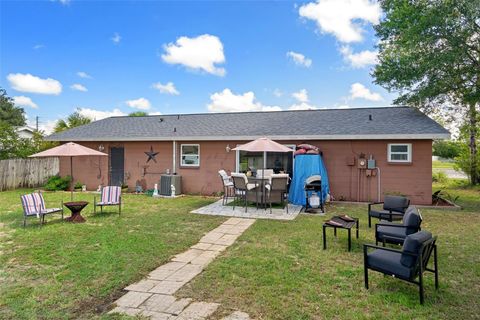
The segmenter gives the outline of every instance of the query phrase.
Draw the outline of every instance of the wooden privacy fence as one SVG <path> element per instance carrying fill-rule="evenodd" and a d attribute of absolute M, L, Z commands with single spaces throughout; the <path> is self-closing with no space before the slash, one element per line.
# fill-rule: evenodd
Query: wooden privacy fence
<path fill-rule="evenodd" d="M 27 159 L 18 159 L 0 160 L 0 191 L 25 187 L 36 187 L 43 186 L 51 175 L 57 175 L 59 172 L 59 158 L 29 158 Z"/>

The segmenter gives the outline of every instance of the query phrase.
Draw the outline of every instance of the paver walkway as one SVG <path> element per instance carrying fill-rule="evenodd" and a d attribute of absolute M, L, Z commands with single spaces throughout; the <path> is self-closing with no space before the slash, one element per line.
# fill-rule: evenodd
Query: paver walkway
<path fill-rule="evenodd" d="M 223 216 L 227 216 L 243 218 L 263 219 L 284 220 L 294 220 L 301 211 L 303 207 L 298 205 L 288 204 L 288 213 L 283 209 L 276 208 L 272 209 L 272 213 L 270 213 L 270 208 L 264 209 L 262 208 L 248 207 L 246 213 L 244 207 L 240 206 L 236 206 L 235 209 L 229 205 L 223 205 L 221 200 L 218 201 L 203 207 L 193 210 L 192 213 L 199 214 Z M 233 199 L 229 199 L 228 203 L 234 200 Z"/>
<path fill-rule="evenodd" d="M 128 292 L 115 302 L 116 307 L 109 313 L 121 313 L 129 315 L 143 315 L 152 319 L 169 320 L 206 319 L 216 311 L 219 306 L 219 303 L 203 302 L 194 302 L 189 298 L 177 299 L 174 295 L 179 289 L 203 271 L 210 262 L 229 246 L 233 244 L 238 237 L 256 221 L 252 219 L 231 218 L 221 225 L 203 236 L 198 243 L 194 245 L 184 252 L 177 255 L 169 262 L 152 271 L 146 278 L 125 288 Z M 224 319 L 249 319 L 248 314 L 236 311 Z"/>

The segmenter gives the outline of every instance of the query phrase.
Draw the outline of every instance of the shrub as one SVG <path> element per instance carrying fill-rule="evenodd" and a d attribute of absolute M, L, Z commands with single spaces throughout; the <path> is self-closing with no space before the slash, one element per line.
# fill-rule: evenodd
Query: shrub
<path fill-rule="evenodd" d="M 82 189 L 83 184 L 80 182 L 76 182 L 75 186 L 74 184 L 74 189 Z"/>
<path fill-rule="evenodd" d="M 455 159 L 455 168 L 460 170 L 466 173 L 468 176 L 471 183 L 472 172 L 473 174 L 471 166 L 472 162 L 472 160 L 469 148 L 466 144 L 461 150 L 459 154 Z M 476 165 L 477 171 L 476 175 L 479 176 L 480 174 L 480 156 L 477 156 L 476 161 L 477 161 Z"/>
<path fill-rule="evenodd" d="M 448 182 L 448 178 L 446 174 L 443 172 L 436 172 L 432 174 L 432 181 L 435 182 L 440 183 L 444 183 Z"/>
<path fill-rule="evenodd" d="M 50 191 L 68 190 L 71 180 L 70 176 L 61 177 L 58 175 L 54 175 L 56 176 L 51 176 L 48 180 L 45 186 L 44 185 L 45 190 Z"/>
<path fill-rule="evenodd" d="M 459 156 L 460 153 L 462 148 L 462 144 L 460 142 L 452 141 L 445 141 L 441 140 L 439 141 L 435 141 L 433 144 L 433 155 L 442 158 L 449 159 L 453 159 L 458 156 Z"/>

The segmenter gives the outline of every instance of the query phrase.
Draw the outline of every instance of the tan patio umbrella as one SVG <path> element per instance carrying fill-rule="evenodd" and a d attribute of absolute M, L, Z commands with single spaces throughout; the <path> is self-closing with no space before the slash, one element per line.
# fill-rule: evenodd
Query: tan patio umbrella
<path fill-rule="evenodd" d="M 232 149 L 235 150 L 251 152 L 291 152 L 295 151 L 291 149 L 266 137 L 262 137 Z"/>
<path fill-rule="evenodd" d="M 266 137 L 262 137 L 232 149 L 233 150 L 245 151 L 250 152 L 264 152 L 264 165 L 265 163 L 265 152 L 291 152 L 295 151 L 291 149 Z M 262 169 L 262 176 L 264 172 Z"/>
<path fill-rule="evenodd" d="M 83 146 L 72 142 L 68 142 L 59 146 L 37 153 L 30 156 L 31 157 L 70 157 L 70 168 L 72 180 L 71 187 L 71 200 L 73 200 L 73 157 L 82 156 L 108 156 L 108 154 L 89 148 Z"/>

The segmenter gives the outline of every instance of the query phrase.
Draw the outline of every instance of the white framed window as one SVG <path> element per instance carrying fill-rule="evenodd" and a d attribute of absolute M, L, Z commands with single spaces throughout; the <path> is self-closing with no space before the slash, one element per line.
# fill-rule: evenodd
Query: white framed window
<path fill-rule="evenodd" d="M 401 163 L 408 163 L 412 162 L 412 144 L 408 143 L 391 143 L 393 144 L 388 144 L 388 162 Z"/>
<path fill-rule="evenodd" d="M 181 166 L 185 166 L 196 167 L 200 166 L 200 145 L 198 144 L 181 144 Z"/>

